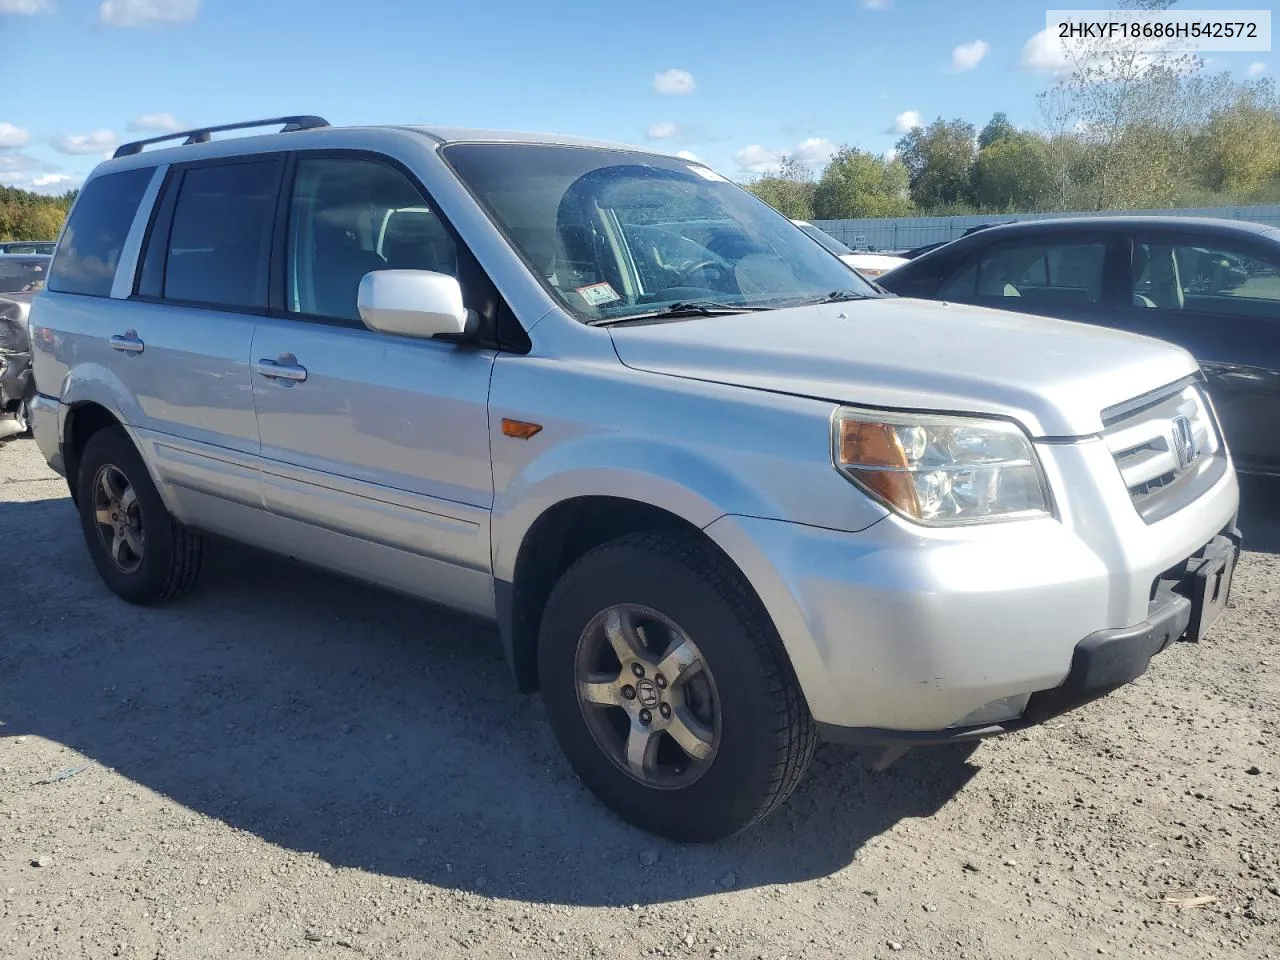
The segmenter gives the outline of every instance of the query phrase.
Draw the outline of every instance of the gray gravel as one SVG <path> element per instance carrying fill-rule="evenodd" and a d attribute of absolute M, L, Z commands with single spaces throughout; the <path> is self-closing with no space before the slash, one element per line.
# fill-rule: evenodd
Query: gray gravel
<path fill-rule="evenodd" d="M 851 752 L 822 747 L 806 782 L 781 813 L 750 834 L 712 847 L 680 848 L 621 825 L 578 785 L 552 742 L 538 699 L 513 694 L 491 627 L 241 549 L 215 549 L 199 590 L 180 605 L 134 610 L 107 593 L 89 563 L 63 483 L 46 470 L 30 440 L 0 448 L 0 956 L 7 958 L 444 957 L 990 958 L 1111 956 L 1280 958 L 1280 521 L 1276 486 L 1248 486 L 1245 528 L 1252 549 L 1240 566 L 1232 607 L 1209 642 L 1170 649 L 1139 682 L 1044 727 L 968 748 L 917 751 L 883 774 L 872 774 Z"/>

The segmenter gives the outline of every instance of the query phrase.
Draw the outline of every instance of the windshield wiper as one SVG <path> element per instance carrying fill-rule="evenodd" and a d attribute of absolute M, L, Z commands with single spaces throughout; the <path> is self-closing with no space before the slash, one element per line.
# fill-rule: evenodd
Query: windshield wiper
<path fill-rule="evenodd" d="M 592 326 L 604 326 L 635 321 L 658 319 L 675 319 L 700 316 L 704 317 L 730 315 L 765 310 L 771 308 L 728 304 L 708 300 L 680 301 L 669 305 L 659 310 L 640 314 L 632 314 L 624 316 L 599 318 L 587 322 Z"/>
<path fill-rule="evenodd" d="M 876 298 L 872 294 L 860 293 L 850 290 L 836 290 L 822 297 L 810 300 L 804 301 L 804 305 L 817 304 L 822 304 L 853 301 Z"/>

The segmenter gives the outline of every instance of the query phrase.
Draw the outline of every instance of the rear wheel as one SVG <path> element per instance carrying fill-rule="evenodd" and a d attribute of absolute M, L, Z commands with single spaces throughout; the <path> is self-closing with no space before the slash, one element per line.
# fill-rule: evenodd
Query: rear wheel
<path fill-rule="evenodd" d="M 93 562 L 107 586 L 124 599 L 135 604 L 154 604 L 175 599 L 187 593 L 198 579 L 203 549 L 202 537 L 178 523 L 167 510 L 137 451 L 121 427 L 113 427 L 96 432 L 89 440 L 80 459 L 77 498 L 83 534 Z"/>
<path fill-rule="evenodd" d="M 654 533 L 628 536 L 592 550 L 565 573 L 553 591 L 544 614 L 539 649 L 540 680 L 551 724 L 572 766 L 591 791 L 624 819 L 645 829 L 680 841 L 711 841 L 737 833 L 766 816 L 784 801 L 805 773 L 816 741 L 816 731 L 774 626 L 735 568 L 707 544 L 687 536 Z"/>

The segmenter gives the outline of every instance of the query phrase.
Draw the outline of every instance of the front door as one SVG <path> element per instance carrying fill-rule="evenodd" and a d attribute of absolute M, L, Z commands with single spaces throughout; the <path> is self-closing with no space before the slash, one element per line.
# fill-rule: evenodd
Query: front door
<path fill-rule="evenodd" d="M 1177 343 L 1193 354 L 1208 378 L 1209 390 L 1237 467 L 1246 471 L 1280 473 L 1280 362 L 1280 252 L 1262 243 L 1154 232 L 1133 238 L 1133 297 L 1125 325 L 1131 330 Z"/>
<path fill-rule="evenodd" d="M 494 351 L 376 333 L 363 326 L 357 308 L 357 287 L 364 274 L 379 269 L 426 269 L 455 274 L 458 249 L 419 187 L 397 166 L 371 155 L 298 154 L 284 222 L 283 307 L 259 323 L 252 343 L 253 393 L 262 448 L 262 485 L 266 508 L 283 522 L 281 548 L 328 567 L 479 613 L 493 611 L 489 527 L 493 495 L 486 408 Z"/>

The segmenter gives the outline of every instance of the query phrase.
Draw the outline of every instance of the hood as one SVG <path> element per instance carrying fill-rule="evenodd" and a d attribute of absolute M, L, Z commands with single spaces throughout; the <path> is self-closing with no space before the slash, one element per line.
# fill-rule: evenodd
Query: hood
<path fill-rule="evenodd" d="M 620 360 L 629 367 L 649 372 L 874 407 L 997 415 L 1017 419 L 1033 437 L 1075 437 L 1101 432 L 1101 410 L 1196 373 L 1198 365 L 1185 350 L 1160 341 L 1090 325 L 972 306 L 892 297 L 878 299 L 609 328 Z"/>

